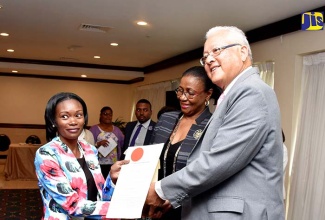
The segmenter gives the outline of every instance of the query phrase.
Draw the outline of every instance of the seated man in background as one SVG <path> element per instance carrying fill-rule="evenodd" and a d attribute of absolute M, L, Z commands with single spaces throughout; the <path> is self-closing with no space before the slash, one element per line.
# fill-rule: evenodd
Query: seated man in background
<path fill-rule="evenodd" d="M 147 99 L 141 99 L 136 103 L 135 113 L 137 120 L 137 121 L 128 122 L 126 125 L 125 130 L 125 137 L 122 152 L 125 152 L 126 149 L 131 146 L 139 146 L 148 145 L 150 142 L 151 136 L 153 132 L 156 122 L 152 121 L 151 118 L 152 113 L 151 104 Z M 121 159 L 125 158 L 122 154 Z"/>

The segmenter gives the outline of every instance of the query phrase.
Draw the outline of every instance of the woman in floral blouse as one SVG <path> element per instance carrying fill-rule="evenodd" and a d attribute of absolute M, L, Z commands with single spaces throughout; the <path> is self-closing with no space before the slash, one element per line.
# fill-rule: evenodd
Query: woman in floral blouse
<path fill-rule="evenodd" d="M 38 183 L 43 202 L 44 220 L 67 220 L 73 217 L 92 217 L 100 218 L 106 216 L 110 200 L 114 189 L 111 180 L 115 183 L 122 164 L 129 163 L 126 161 L 118 161 L 112 167 L 110 175 L 107 177 L 106 182 L 102 175 L 97 156 L 98 152 L 96 148 L 85 141 L 77 139 L 87 123 L 88 119 L 87 107 L 84 101 L 78 95 L 71 93 L 58 93 L 48 101 L 45 112 L 46 131 L 46 135 L 49 142 L 38 149 L 34 162 L 39 183 Z"/>

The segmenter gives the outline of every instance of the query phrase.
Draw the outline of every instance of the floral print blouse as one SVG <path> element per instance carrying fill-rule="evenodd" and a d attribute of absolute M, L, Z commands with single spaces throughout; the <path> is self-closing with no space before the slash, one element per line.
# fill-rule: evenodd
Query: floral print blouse
<path fill-rule="evenodd" d="M 102 175 L 98 160 L 98 152 L 95 147 L 82 140 L 78 142 L 80 149 L 84 156 L 88 167 L 93 177 L 98 190 L 97 201 L 94 202 L 87 199 L 87 184 L 85 174 L 73 153 L 57 136 L 50 142 L 44 145 L 37 150 L 34 163 L 38 180 L 38 184 L 43 202 L 44 215 L 42 219 L 47 220 L 67 220 L 74 216 L 86 216 L 90 215 L 94 217 L 97 216 L 99 220 L 101 216 L 105 217 L 108 209 L 110 200 L 114 190 L 109 175 L 105 181 Z"/>

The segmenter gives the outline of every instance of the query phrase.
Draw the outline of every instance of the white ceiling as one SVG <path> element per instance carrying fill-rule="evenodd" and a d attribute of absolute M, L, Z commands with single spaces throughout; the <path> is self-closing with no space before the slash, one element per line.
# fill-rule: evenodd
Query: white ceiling
<path fill-rule="evenodd" d="M 323 1 L 319 0 L 298 1 L 294 0 L 230 0 L 226 1 L 216 0 L 45 0 L 0 0 L 0 4 L 4 8 L 0 9 L 0 33 L 5 32 L 11 34 L 7 37 L 0 36 L 0 72 L 11 74 L 12 69 L 18 70 L 18 74 L 48 75 L 72 77 L 78 77 L 82 74 L 87 74 L 89 78 L 113 80 L 130 80 L 144 76 L 141 69 L 148 66 L 189 51 L 202 47 L 206 31 L 210 28 L 217 25 L 233 25 L 247 31 L 320 7 L 325 5 Z M 42 65 L 40 61 L 72 62 L 76 63 L 106 65 L 102 68 L 66 67 L 49 63 Z M 109 27 L 107 33 L 79 30 L 81 24 L 88 24 Z M 7 62 L 8 58 L 34 60 L 38 62 L 26 63 L 17 63 Z M 140 20 L 148 21 L 149 26 L 139 26 L 135 24 Z M 120 45 L 116 47 L 110 46 L 111 41 Z M 15 53 L 9 53 L 6 49 L 14 49 Z M 106 66 L 117 66 L 122 68 L 106 68 Z M 95 55 L 101 56 L 101 59 L 93 59 Z M 4 62 L 2 58 L 6 58 Z"/>

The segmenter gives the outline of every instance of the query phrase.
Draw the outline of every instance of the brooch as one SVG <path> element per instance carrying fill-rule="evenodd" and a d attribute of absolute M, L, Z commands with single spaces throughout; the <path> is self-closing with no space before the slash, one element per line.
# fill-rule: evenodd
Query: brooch
<path fill-rule="evenodd" d="M 196 130 L 193 135 L 193 136 L 196 140 L 200 138 L 203 132 L 202 129 L 198 129 L 200 130 Z"/>
<path fill-rule="evenodd" d="M 90 161 L 88 164 L 89 169 L 94 170 L 96 169 L 96 166 L 93 161 Z"/>
<path fill-rule="evenodd" d="M 150 126 L 149 125 L 148 130 L 152 131 L 150 130 L 153 130 L 153 128 L 154 127 Z"/>

